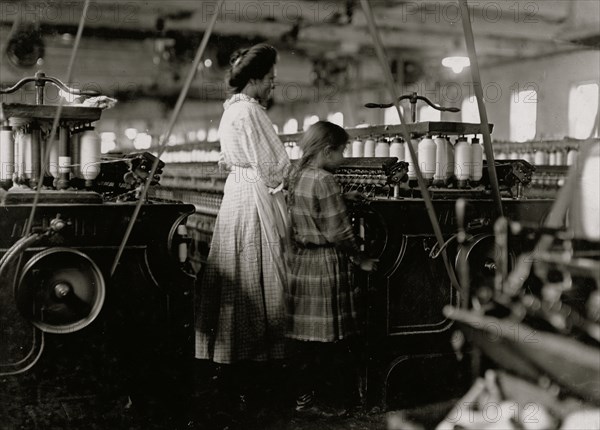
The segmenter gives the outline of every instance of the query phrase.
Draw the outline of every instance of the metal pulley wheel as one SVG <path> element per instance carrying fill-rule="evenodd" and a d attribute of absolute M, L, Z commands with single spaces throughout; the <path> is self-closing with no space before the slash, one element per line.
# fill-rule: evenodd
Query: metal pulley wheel
<path fill-rule="evenodd" d="M 106 287 L 101 271 L 93 261 L 85 254 L 74 249 L 57 247 L 47 249 L 36 254 L 25 264 L 18 284 L 15 291 L 15 296 L 17 307 L 21 314 L 40 330 L 50 333 L 68 333 L 80 330 L 89 325 L 98 315 L 101 310 L 105 299 Z"/>
<path fill-rule="evenodd" d="M 494 288 L 494 282 L 496 270 L 496 266 L 495 261 L 500 251 L 497 248 L 493 234 L 481 234 L 473 237 L 465 247 L 459 247 L 456 257 L 455 264 L 456 270 L 460 270 L 460 262 L 462 258 L 465 258 L 469 268 L 469 275 L 470 285 L 473 291 L 486 290 L 491 293 Z M 514 253 L 509 250 L 508 257 L 508 270 L 510 271 L 514 265 L 515 259 Z"/>

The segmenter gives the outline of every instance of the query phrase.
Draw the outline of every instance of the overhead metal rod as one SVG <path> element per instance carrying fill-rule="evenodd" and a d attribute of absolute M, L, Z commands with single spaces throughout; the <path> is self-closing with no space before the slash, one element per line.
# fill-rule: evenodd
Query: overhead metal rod
<path fill-rule="evenodd" d="M 483 138 L 483 144 L 487 162 L 487 167 L 494 200 L 498 217 L 503 217 L 503 210 L 495 164 L 493 148 L 492 146 L 487 113 L 484 103 L 482 86 L 475 46 L 474 39 L 467 0 L 459 0 L 461 12 L 461 17 L 466 44 L 470 62 L 470 67 L 474 90 L 477 101 L 478 110 L 480 115 L 481 131 Z"/>
<path fill-rule="evenodd" d="M 388 89 L 394 101 L 399 101 L 401 95 L 395 83 L 389 66 L 389 62 L 378 31 L 376 25 L 371 5 L 368 0 L 361 0 L 361 5 L 366 17 L 368 26 L 374 45 L 385 79 Z M 413 161 L 414 168 L 418 183 L 426 208 L 438 245 L 441 249 L 444 242 L 442 232 L 433 205 L 431 197 L 419 166 L 417 162 Z M 401 124 L 402 134 L 408 148 L 412 160 L 417 160 L 417 153 L 411 143 L 411 136 L 402 112 L 399 107 L 399 103 L 395 102 L 394 105 L 400 118 Z M 449 263 L 446 251 L 444 249 L 442 256 L 447 271 L 452 283 L 457 290 L 460 291 L 460 286 L 452 268 Z"/>
<path fill-rule="evenodd" d="M 185 84 L 182 89 L 167 126 L 165 132 L 161 135 L 158 147 L 157 155 L 145 183 L 142 187 L 141 193 L 116 255 L 111 268 L 111 277 L 115 272 L 127 242 L 142 206 L 145 202 L 148 190 L 158 167 L 160 161 L 160 157 L 166 149 L 169 137 L 177 120 L 186 98 L 207 46 L 210 37 L 212 33 L 224 0 L 219 0 L 216 8 L 208 27 L 204 33 L 203 38 L 195 56 L 194 61 L 188 73 Z"/>

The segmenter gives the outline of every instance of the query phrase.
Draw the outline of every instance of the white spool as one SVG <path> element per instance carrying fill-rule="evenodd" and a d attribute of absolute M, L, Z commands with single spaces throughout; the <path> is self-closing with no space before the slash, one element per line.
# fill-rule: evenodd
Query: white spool
<path fill-rule="evenodd" d="M 483 146 L 479 143 L 479 139 L 473 137 L 471 144 L 471 155 L 470 176 L 470 180 L 476 182 L 480 181 L 482 177 L 483 167 Z"/>
<path fill-rule="evenodd" d="M 468 180 L 470 175 L 471 155 L 471 149 L 465 137 L 459 137 L 455 145 L 455 166 L 454 173 L 457 179 L 463 181 Z"/>
<path fill-rule="evenodd" d="M 58 159 L 58 172 L 61 173 L 70 173 L 71 171 L 71 157 L 67 156 L 59 156 Z"/>
<path fill-rule="evenodd" d="M 390 146 L 390 157 L 397 157 L 398 161 L 404 161 L 405 157 L 405 153 L 404 144 L 400 138 L 396 136 Z"/>
<path fill-rule="evenodd" d="M 577 163 L 578 153 L 577 149 L 573 148 L 570 148 L 567 154 L 567 165 L 570 166 L 574 165 Z"/>
<path fill-rule="evenodd" d="M 437 137 L 433 140 L 436 147 L 436 167 L 434 177 L 434 181 L 444 181 L 447 177 L 448 161 L 448 157 L 447 142 L 445 138 Z"/>
<path fill-rule="evenodd" d="M 377 143 L 375 149 L 375 156 L 378 157 L 389 157 L 390 155 L 390 146 L 388 142 L 384 139 L 382 137 Z"/>
<path fill-rule="evenodd" d="M 101 143 L 99 135 L 93 130 L 87 130 L 82 132 L 80 138 L 80 168 L 81 176 L 88 181 L 94 180 L 98 175 L 100 171 L 101 150 L 100 143 Z"/>
<path fill-rule="evenodd" d="M 535 152 L 534 159 L 534 164 L 537 165 L 547 165 L 548 163 L 548 155 L 546 151 L 540 149 Z"/>
<path fill-rule="evenodd" d="M 565 160 L 564 159 L 564 152 L 560 149 L 559 148 L 556 152 L 556 165 L 560 166 L 564 165 Z"/>
<path fill-rule="evenodd" d="M 409 145 L 411 145 L 414 151 L 417 156 L 416 162 L 418 162 L 418 145 L 419 141 L 416 139 L 411 139 L 410 143 L 408 142 L 405 143 L 405 160 L 408 164 L 408 174 L 409 180 L 417 179 L 414 167 L 414 162 L 411 156 Z"/>
<path fill-rule="evenodd" d="M 295 160 L 301 158 L 301 156 L 300 147 L 296 144 L 291 148 L 290 155 L 290 159 Z"/>
<path fill-rule="evenodd" d="M 351 143 L 347 143 L 344 148 L 343 155 L 344 158 L 351 158 L 352 156 L 352 145 Z"/>
<path fill-rule="evenodd" d="M 14 150 L 15 144 L 11 126 L 2 126 L 0 129 L 0 181 L 8 181 L 12 180 L 15 169 L 15 154 Z"/>
<path fill-rule="evenodd" d="M 48 150 L 48 155 L 46 158 L 48 163 L 44 171 L 49 174 L 54 178 L 58 178 L 59 174 L 59 167 L 58 169 L 59 161 L 58 152 L 59 141 L 57 136 L 54 141 L 48 143 L 47 152 Z"/>
<path fill-rule="evenodd" d="M 364 157 L 374 157 L 375 155 L 375 140 L 370 137 L 365 141 L 364 146 Z"/>
<path fill-rule="evenodd" d="M 432 139 L 427 136 L 420 141 L 418 147 L 418 155 L 419 165 L 422 172 L 423 178 L 428 180 L 433 179 L 434 175 L 436 171 L 436 154 L 437 150 L 436 145 Z"/>
<path fill-rule="evenodd" d="M 352 157 L 356 158 L 365 156 L 364 155 L 364 145 L 362 141 L 358 139 L 357 139 L 352 142 Z"/>
<path fill-rule="evenodd" d="M 447 178 L 451 178 L 454 174 L 455 158 L 454 153 L 454 149 L 453 145 L 448 137 L 446 137 L 447 147 L 447 167 L 446 172 Z"/>

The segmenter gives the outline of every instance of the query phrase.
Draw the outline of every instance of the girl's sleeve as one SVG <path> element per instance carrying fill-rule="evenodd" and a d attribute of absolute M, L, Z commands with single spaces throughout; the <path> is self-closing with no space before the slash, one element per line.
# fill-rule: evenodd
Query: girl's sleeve
<path fill-rule="evenodd" d="M 348 217 L 346 211 L 346 207 L 341 196 L 341 191 L 332 174 L 327 176 L 323 181 L 316 183 L 316 193 L 320 214 L 320 223 L 321 232 L 330 243 L 334 243 L 337 247 L 350 255 L 358 255 L 360 252 Z"/>
<path fill-rule="evenodd" d="M 248 160 L 257 170 L 258 176 L 268 187 L 275 188 L 282 183 L 290 167 L 290 161 L 283 144 L 275 132 L 272 123 L 264 113 L 249 111 L 239 118 L 234 125 L 236 129 L 239 139 L 239 143 L 244 151 Z"/>

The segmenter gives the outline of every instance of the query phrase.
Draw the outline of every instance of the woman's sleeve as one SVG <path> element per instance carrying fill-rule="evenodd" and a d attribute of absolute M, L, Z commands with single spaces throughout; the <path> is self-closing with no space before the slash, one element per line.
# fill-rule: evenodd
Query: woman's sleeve
<path fill-rule="evenodd" d="M 235 124 L 239 139 L 239 143 L 242 147 L 249 161 L 257 170 L 260 180 L 264 181 L 265 185 L 272 188 L 276 187 L 282 183 L 290 166 L 290 162 L 283 144 L 275 132 L 272 124 L 264 112 L 262 115 L 258 112 L 249 111 L 246 115 L 241 116 Z"/>
<path fill-rule="evenodd" d="M 343 250 L 350 255 L 359 255 L 359 249 L 346 211 L 346 207 L 341 196 L 341 191 L 332 174 L 327 176 L 323 181 L 316 183 L 316 193 L 320 212 L 319 221 L 321 232 L 330 243 L 334 243 L 338 248 Z"/>

